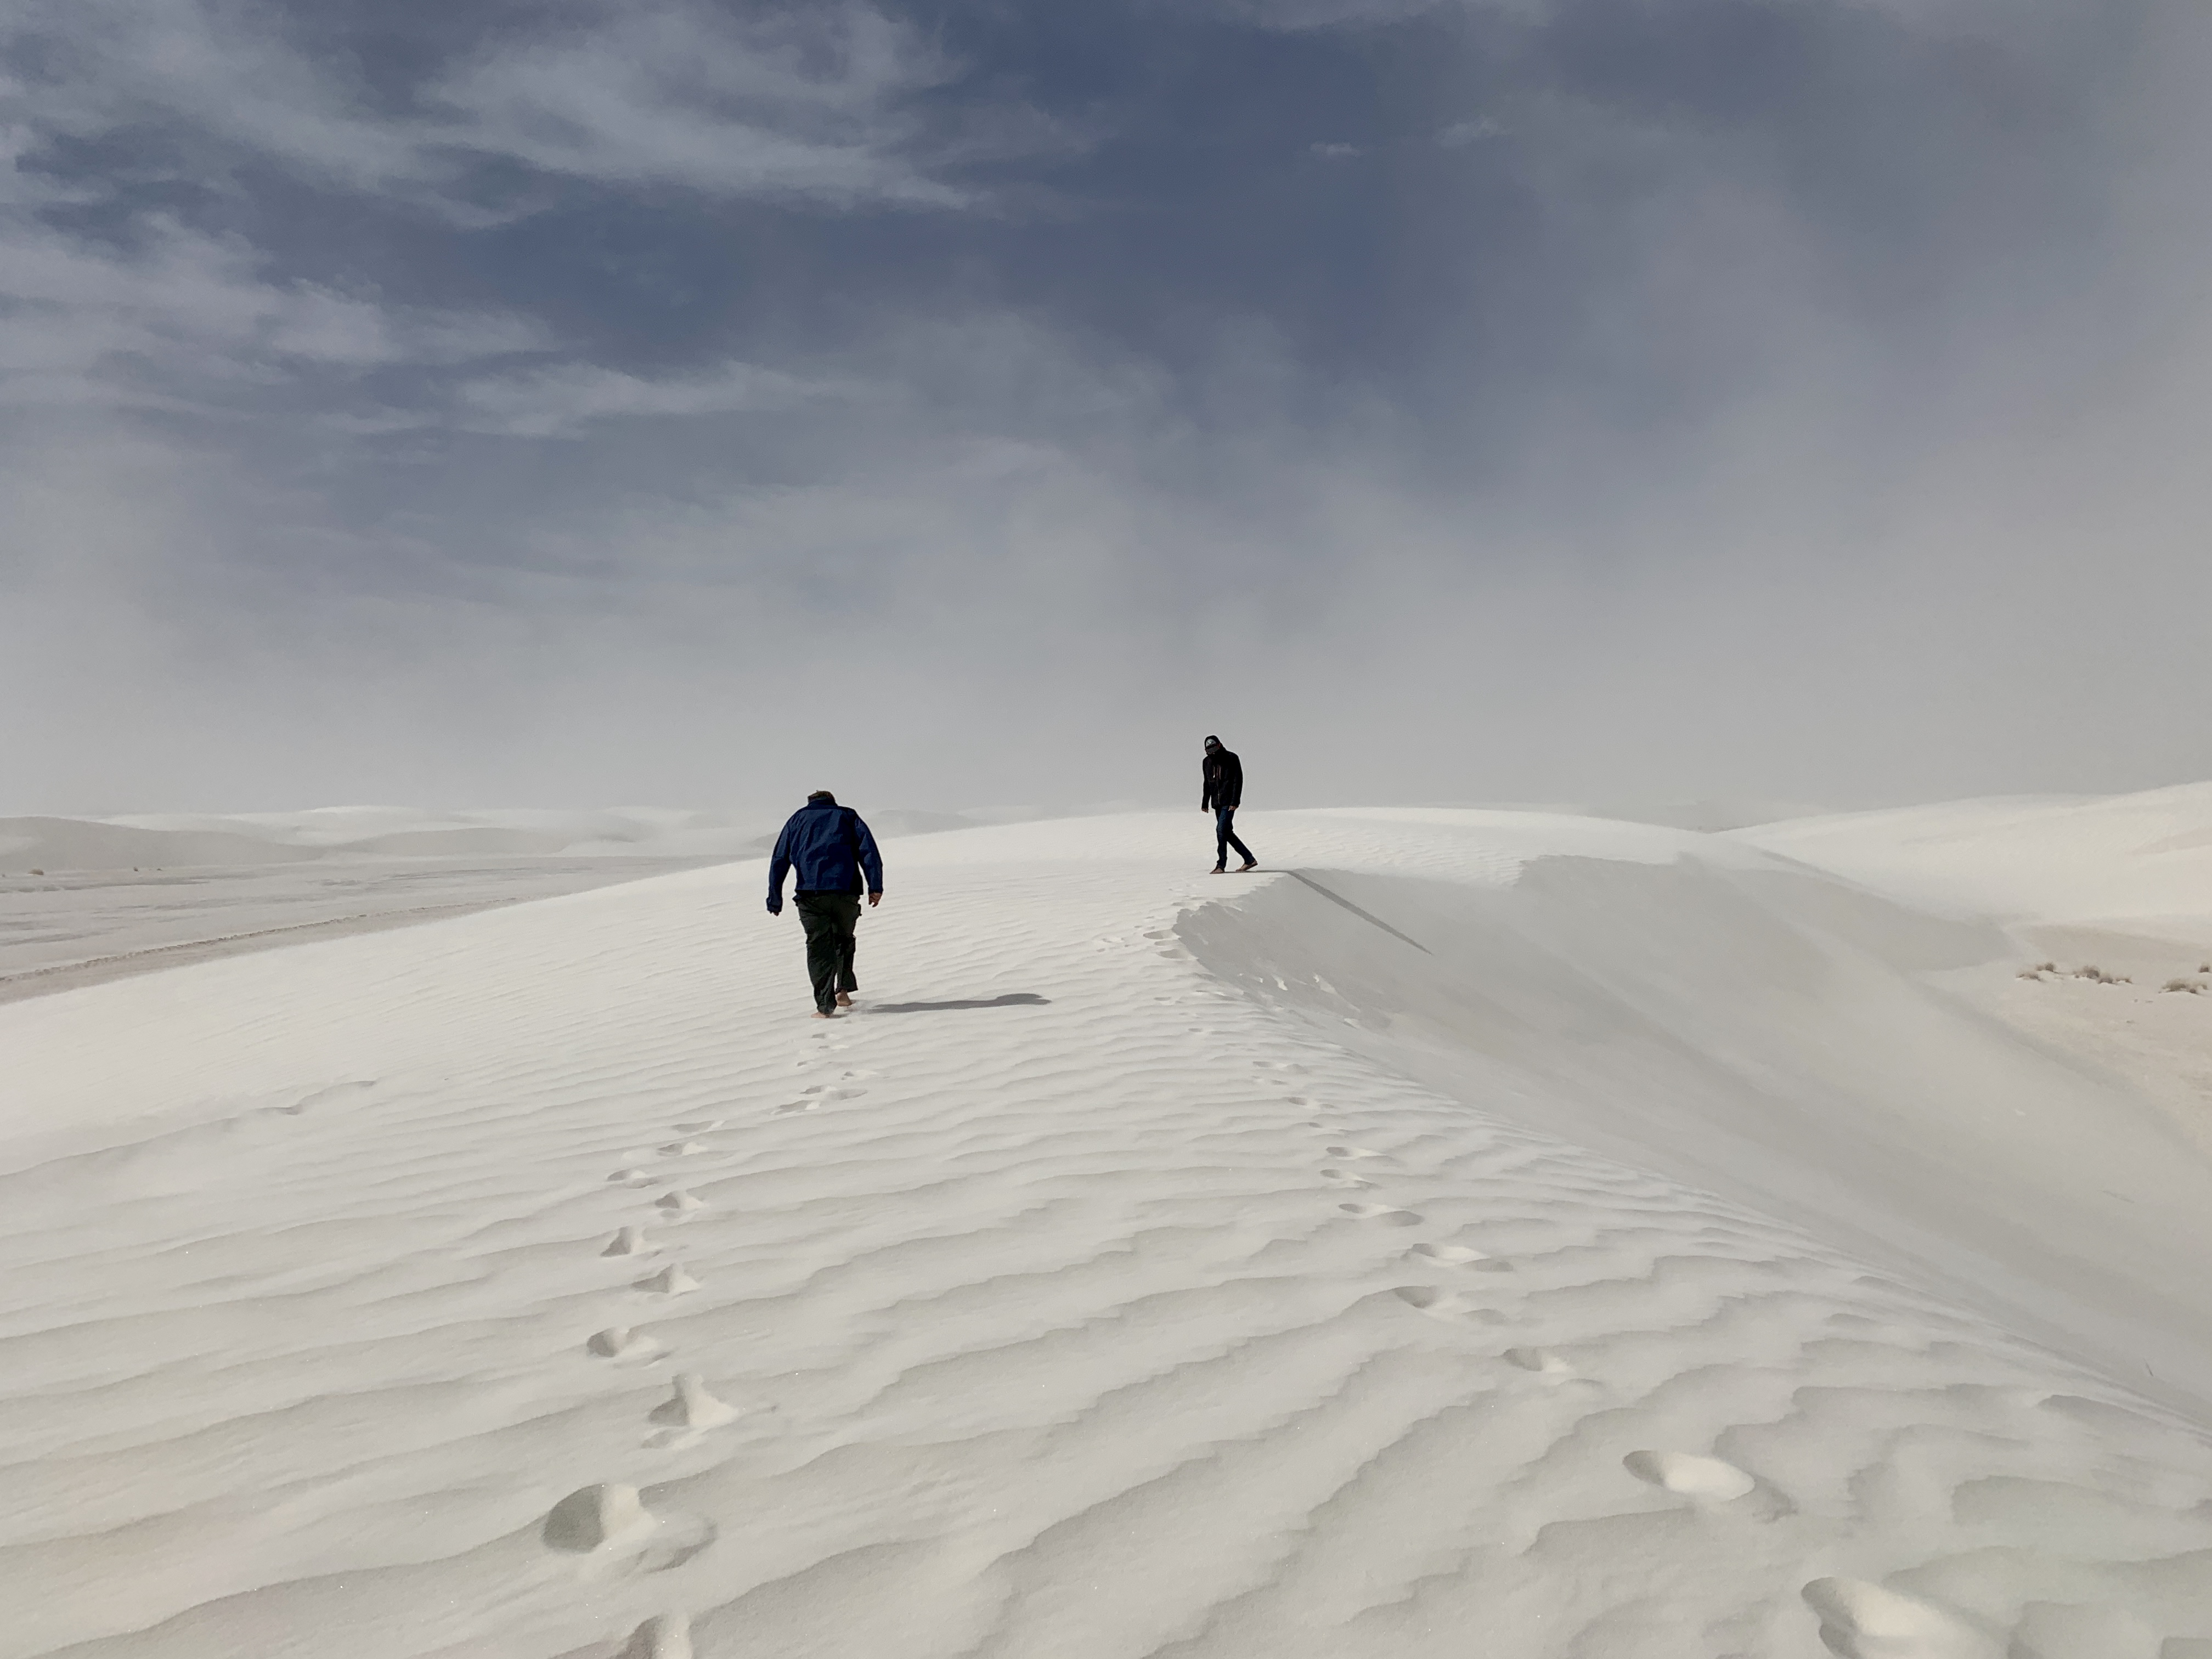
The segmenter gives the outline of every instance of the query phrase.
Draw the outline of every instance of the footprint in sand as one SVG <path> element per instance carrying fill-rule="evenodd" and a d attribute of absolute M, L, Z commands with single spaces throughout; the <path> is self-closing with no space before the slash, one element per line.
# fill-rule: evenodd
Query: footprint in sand
<path fill-rule="evenodd" d="M 1382 1205 L 1352 1202 L 1346 1202 L 1337 1206 L 1340 1211 L 1359 1218 L 1376 1221 L 1383 1224 L 1396 1226 L 1411 1226 L 1421 1224 L 1425 1218 L 1417 1212 Z"/>
<path fill-rule="evenodd" d="M 1943 1608 L 1868 1582 L 1826 1577 L 1806 1584 L 1800 1594 L 1820 1618 L 1822 1643 L 1840 1659 L 2000 1659 L 2003 1650 L 1998 1642 Z"/>
<path fill-rule="evenodd" d="M 1407 1305 L 1431 1317 L 1456 1322 L 1496 1323 L 1500 1316 L 1487 1310 L 1478 1307 L 1456 1292 L 1421 1285 L 1398 1286 L 1392 1294 Z"/>
<path fill-rule="evenodd" d="M 656 1616 L 639 1626 L 615 1659 L 695 1659 L 695 1650 L 690 1639 L 688 1617 L 679 1613 Z"/>
<path fill-rule="evenodd" d="M 1574 1367 L 1556 1353 L 1540 1347 L 1513 1347 L 1505 1351 L 1503 1356 L 1506 1362 L 1521 1370 L 1553 1380 L 1563 1380 L 1577 1376 Z"/>
<path fill-rule="evenodd" d="M 672 1263 L 659 1273 L 634 1285 L 634 1288 L 651 1293 L 672 1296 L 689 1292 L 701 1288 L 700 1282 L 687 1273 L 680 1265 Z"/>
<path fill-rule="evenodd" d="M 674 1188 L 661 1196 L 656 1202 L 656 1207 L 664 1212 L 674 1214 L 690 1213 L 706 1207 L 705 1202 L 684 1189 Z"/>
<path fill-rule="evenodd" d="M 735 1420 L 740 1414 L 738 1409 L 714 1397 L 707 1389 L 701 1376 L 684 1372 L 675 1376 L 672 1398 L 654 1408 L 648 1415 L 653 1423 L 696 1430 L 721 1425 Z"/>
<path fill-rule="evenodd" d="M 1349 1161 L 1364 1159 L 1387 1158 L 1387 1154 L 1362 1147 L 1349 1146 L 1330 1146 L 1324 1150 L 1328 1156 Z"/>
<path fill-rule="evenodd" d="M 774 1115 L 786 1115 L 811 1110 L 821 1103 L 818 1099 L 811 1098 L 785 1104 L 776 1108 Z"/>
<path fill-rule="evenodd" d="M 673 1126 L 676 1132 L 681 1134 L 693 1134 L 712 1132 L 723 1127 L 725 1120 L 714 1119 L 678 1123 Z"/>
<path fill-rule="evenodd" d="M 600 1252 L 602 1256 L 625 1256 L 645 1253 L 650 1249 L 641 1228 L 635 1226 L 623 1226 Z"/>
<path fill-rule="evenodd" d="M 645 1170 L 634 1166 L 619 1169 L 606 1177 L 607 1182 L 611 1184 L 617 1183 L 634 1186 L 646 1184 L 654 1178 Z"/>
<path fill-rule="evenodd" d="M 687 1157 L 702 1155 L 708 1152 L 713 1149 L 698 1141 L 688 1139 L 662 1146 L 658 1150 L 662 1157 Z"/>
<path fill-rule="evenodd" d="M 641 1531 L 651 1524 L 653 1516 L 643 1507 L 636 1487 L 616 1483 L 604 1483 L 574 1492 L 554 1506 L 546 1517 L 541 1536 L 548 1547 L 568 1553 L 587 1553 L 601 1548 L 628 1534 Z"/>
<path fill-rule="evenodd" d="M 1640 1450 L 1630 1453 L 1622 1462 L 1630 1473 L 1638 1479 L 1674 1493 L 1706 1502 L 1728 1502 L 1747 1496 L 1758 1486 L 1755 1478 L 1735 1466 L 1711 1457 L 1679 1452 Z"/>
<path fill-rule="evenodd" d="M 617 1360 L 638 1360 L 662 1352 L 658 1343 L 632 1328 L 614 1327 L 596 1333 L 586 1341 L 587 1351 L 599 1357 Z"/>
<path fill-rule="evenodd" d="M 1623 1458 L 1624 1467 L 1636 1478 L 1705 1507 L 1723 1507 L 1769 1519 L 1791 1512 L 1794 1507 L 1785 1498 L 1745 1470 L 1717 1458 L 1674 1451 L 1638 1450 Z"/>
<path fill-rule="evenodd" d="M 1370 1188 L 1376 1184 L 1346 1170 L 1332 1168 L 1323 1168 L 1321 1172 L 1322 1178 L 1339 1187 L 1348 1189 Z"/>
<path fill-rule="evenodd" d="M 1464 1246 L 1425 1243 L 1412 1247 L 1409 1255 L 1431 1263 L 1468 1268 L 1472 1271 L 1488 1273 L 1510 1273 L 1515 1270 L 1511 1263 L 1488 1256 L 1483 1252 Z"/>

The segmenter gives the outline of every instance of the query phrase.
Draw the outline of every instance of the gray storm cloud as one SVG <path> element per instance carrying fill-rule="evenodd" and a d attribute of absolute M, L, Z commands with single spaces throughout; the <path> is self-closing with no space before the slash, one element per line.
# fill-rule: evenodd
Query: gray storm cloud
<path fill-rule="evenodd" d="M 1777 796 L 1827 800 L 2145 785 L 2203 774 L 2203 404 L 2207 21 L 2179 6 L 1920 12 L 1842 5 L 1232 10 L 1178 22 L 1142 7 L 959 28 L 885 9 L 580 6 L 379 33 L 315 9 L 167 4 L 19 9 L 9 44 L 0 240 L 0 669 L 9 811 L 234 808 L 370 798 L 470 801 L 771 800 L 836 769 L 848 793 L 930 805 L 1180 798 L 1198 733 L 1229 731 L 1277 800 Z"/>

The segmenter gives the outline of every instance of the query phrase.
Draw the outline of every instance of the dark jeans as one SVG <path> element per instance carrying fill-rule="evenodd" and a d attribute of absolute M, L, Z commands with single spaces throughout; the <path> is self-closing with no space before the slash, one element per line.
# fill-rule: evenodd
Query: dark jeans
<path fill-rule="evenodd" d="M 862 902 L 859 894 L 798 892 L 793 897 L 805 933 L 808 969 L 817 1010 L 827 1014 L 835 1009 L 836 993 L 858 990 L 854 969 L 856 945 L 856 930 Z"/>
<path fill-rule="evenodd" d="M 1228 850 L 1232 847 L 1246 864 L 1257 862 L 1249 850 L 1235 834 L 1233 824 L 1235 808 L 1217 808 L 1217 867 L 1226 867 Z"/>

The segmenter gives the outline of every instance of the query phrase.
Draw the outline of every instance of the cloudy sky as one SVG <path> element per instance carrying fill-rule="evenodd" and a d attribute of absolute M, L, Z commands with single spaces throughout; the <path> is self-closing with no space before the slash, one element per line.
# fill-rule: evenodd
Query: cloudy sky
<path fill-rule="evenodd" d="M 779 802 L 811 786 L 903 805 L 1194 800 L 1198 738 L 1218 730 L 1246 755 L 1255 802 L 1676 799 L 1728 793 L 1850 804 L 1974 793 L 2132 787 L 2212 776 L 2212 486 L 2208 488 L 2212 19 L 2199 0 L 14 0 L 0 39 L 0 812 L 248 808 L 378 800 L 448 805 Z"/>

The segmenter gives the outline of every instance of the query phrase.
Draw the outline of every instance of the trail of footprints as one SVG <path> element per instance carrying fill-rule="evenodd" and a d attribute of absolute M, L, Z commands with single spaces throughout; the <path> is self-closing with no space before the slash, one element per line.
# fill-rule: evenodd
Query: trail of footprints
<path fill-rule="evenodd" d="M 1962 1659 L 1982 1652 L 1979 1637 L 1939 1607 L 1874 1583 L 1831 1576 L 1804 1584 L 1802 1597 L 1819 1617 L 1823 1644 L 1849 1659 Z M 1696 1508 L 1769 1522 L 1792 1514 L 1796 1508 L 1784 1492 L 1745 1469 L 1718 1457 L 1676 1450 L 1637 1449 L 1622 1459 L 1625 1473 Z M 1502 1325 L 1505 1316 L 1459 1290 L 1431 1283 L 1396 1285 L 1390 1293 L 1408 1308 L 1438 1320 L 1470 1324 Z M 1425 1241 L 1411 1245 L 1404 1259 L 1418 1267 L 1487 1274 L 1512 1273 L 1516 1266 L 1471 1247 Z M 1355 1171 L 1383 1170 L 1395 1162 L 1388 1153 L 1340 1142 L 1325 1146 L 1322 1178 L 1337 1188 L 1377 1188 L 1381 1182 Z M 1561 1356 L 1542 1346 L 1511 1346 L 1499 1355 L 1504 1363 L 1547 1383 L 1600 1388 Z M 1417 1211 L 1382 1202 L 1353 1200 L 1337 1205 L 1342 1213 L 1385 1227 L 1415 1227 L 1428 1220 Z M 1300 1127 L 1320 1134 L 1333 1133 L 1327 1122 L 1310 1118 Z M 1279 1062 L 1254 1061 L 1263 1071 L 1297 1071 L 1304 1068 Z M 1308 1097 L 1286 1096 L 1291 1106 L 1311 1109 Z"/>
<path fill-rule="evenodd" d="M 635 1554 L 647 1571 L 664 1571 L 691 1558 L 714 1541 L 716 1528 L 702 1518 L 657 1516 L 645 1507 L 636 1485 L 608 1481 L 578 1489 L 553 1506 L 541 1528 L 542 1541 L 550 1550 L 582 1557 Z M 704 1158 L 721 1150 L 696 1138 L 724 1128 L 726 1119 L 680 1121 L 671 1127 L 678 1138 L 647 1152 L 623 1153 L 626 1162 L 606 1177 L 607 1183 L 636 1188 L 665 1185 L 651 1206 L 660 1223 L 679 1223 L 708 1206 L 696 1194 L 672 1182 L 684 1160 Z M 715 1396 L 698 1372 L 678 1372 L 672 1378 L 672 1394 L 647 1413 L 654 1429 L 641 1443 L 651 1449 L 684 1444 L 741 1419 L 743 1409 Z M 648 1619 L 634 1631 L 616 1659 L 693 1659 L 690 1619 L 684 1612 L 668 1612 Z M 588 1354 L 619 1364 L 648 1364 L 669 1355 L 667 1346 L 634 1326 L 611 1326 L 593 1333 L 584 1344 Z M 703 1284 L 679 1261 L 670 1261 L 629 1288 L 653 1297 L 673 1297 L 702 1289 Z M 875 1073 L 851 1069 L 837 1085 L 812 1085 L 800 1091 L 797 1100 L 775 1109 L 779 1116 L 864 1095 L 850 1080 Z M 644 1223 L 622 1224 L 598 1253 L 604 1258 L 646 1257 L 659 1250 Z M 647 1156 L 662 1162 L 659 1171 L 646 1166 Z"/>
<path fill-rule="evenodd" d="M 1823 1644 L 1847 1659 L 1909 1655 L 1913 1659 L 1961 1659 L 1981 1651 L 1978 1636 L 1935 1604 L 1863 1580 L 1825 1576 L 1802 1585 L 1801 1597 L 1818 1618 Z M 583 1558 L 634 1556 L 648 1572 L 674 1567 L 714 1543 L 715 1528 L 702 1517 L 656 1516 L 645 1507 L 636 1486 L 610 1481 L 578 1489 L 552 1506 L 541 1533 L 547 1548 Z M 1793 1500 L 1767 1480 L 1719 1456 L 1672 1449 L 1635 1449 L 1621 1459 L 1622 1474 L 1698 1511 L 1764 1522 L 1796 1514 Z M 1389 1294 L 1406 1310 L 1461 1328 L 1504 1326 L 1509 1318 L 1474 1291 L 1484 1277 L 1515 1274 L 1516 1264 L 1470 1246 L 1425 1240 L 1412 1243 L 1400 1259 L 1429 1278 L 1390 1287 Z M 1420 1211 L 1388 1201 L 1399 1163 L 1391 1154 L 1356 1144 L 1317 1117 L 1300 1126 L 1328 1140 L 1320 1172 L 1341 1215 L 1382 1228 L 1416 1229 L 1430 1221 Z M 665 1187 L 651 1202 L 654 1222 L 680 1224 L 707 1205 L 675 1180 L 684 1163 L 720 1151 L 696 1138 L 724 1127 L 724 1119 L 674 1123 L 675 1139 L 650 1155 L 629 1153 L 606 1182 L 635 1188 Z M 715 1396 L 697 1372 L 676 1373 L 670 1396 L 650 1409 L 645 1448 L 684 1444 L 741 1419 L 743 1409 Z M 633 1630 L 617 1659 L 693 1659 L 689 1614 L 672 1610 L 650 1618 Z M 1495 1357 L 1534 1385 L 1602 1390 L 1606 1386 L 1548 1347 L 1515 1345 Z M 585 1346 L 594 1358 L 617 1364 L 653 1363 L 671 1351 L 636 1327 L 612 1326 L 592 1334 Z M 837 1085 L 811 1084 L 774 1115 L 799 1113 L 866 1093 L 849 1081 L 872 1073 L 848 1071 Z M 671 1260 L 630 1287 L 653 1297 L 678 1297 L 702 1287 L 681 1261 Z M 648 1255 L 659 1249 L 646 1223 L 623 1224 L 599 1253 L 610 1259 Z M 1255 1060 L 1262 1074 L 1304 1072 L 1294 1063 Z M 1288 1104 L 1312 1111 L 1310 1099 L 1291 1094 Z"/>

